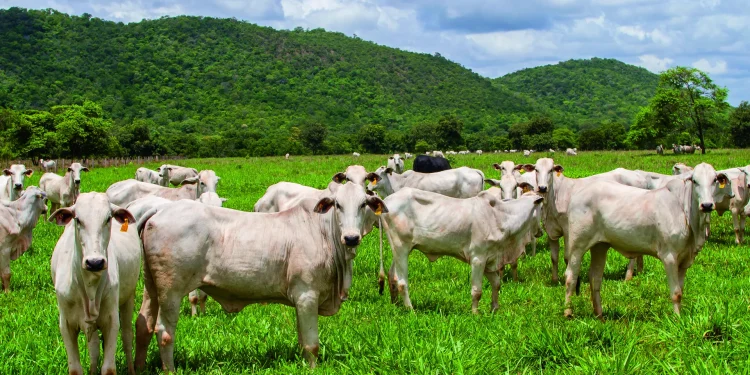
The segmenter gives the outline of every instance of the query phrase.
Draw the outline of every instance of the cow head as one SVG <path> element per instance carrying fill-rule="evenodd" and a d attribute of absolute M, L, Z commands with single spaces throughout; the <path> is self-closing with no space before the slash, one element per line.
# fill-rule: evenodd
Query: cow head
<path fill-rule="evenodd" d="M 512 174 L 514 170 L 519 170 L 517 169 L 523 165 L 516 166 L 514 162 L 512 161 L 503 161 L 503 162 L 499 164 L 494 162 L 493 166 L 495 169 L 500 171 L 501 175 L 501 177 L 507 174 Z"/>
<path fill-rule="evenodd" d="M 72 163 L 67 170 L 73 183 L 76 187 L 80 187 L 81 177 L 81 172 L 89 172 L 89 169 L 87 167 L 83 167 L 80 163 Z"/>
<path fill-rule="evenodd" d="M 683 163 L 677 163 L 672 167 L 673 175 L 679 175 L 692 171 L 693 169 L 694 168 L 690 167 Z"/>
<path fill-rule="evenodd" d="M 539 158 L 534 166 L 530 164 L 524 165 L 524 169 L 526 169 L 528 173 L 532 170 L 536 172 L 537 188 L 537 192 L 543 194 L 548 192 L 549 187 L 553 185 L 553 178 L 556 176 L 561 176 L 564 169 L 562 166 L 554 164 L 553 158 Z"/>
<path fill-rule="evenodd" d="M 19 194 L 18 201 L 23 201 L 23 206 L 27 213 L 34 215 L 40 215 L 47 212 L 46 200 L 47 196 L 45 192 L 35 186 L 30 186 Z M 38 220 L 38 216 L 31 216 L 36 218 L 34 221 Z M 11 203 L 8 202 L 6 205 Z"/>
<path fill-rule="evenodd" d="M 33 175 L 33 170 L 27 169 L 24 165 L 20 164 L 15 164 L 10 166 L 8 169 L 4 169 L 3 174 L 6 176 L 10 177 L 11 187 L 15 192 L 13 195 L 17 196 L 22 191 L 25 177 L 29 177 Z"/>
<path fill-rule="evenodd" d="M 390 183 L 390 177 L 393 173 L 393 169 L 385 166 L 381 166 L 374 172 L 367 174 L 366 179 L 370 182 L 366 189 L 380 192 L 383 196 L 387 196 L 393 194 L 394 192 Z"/>
<path fill-rule="evenodd" d="M 194 177 L 187 178 L 180 183 L 180 185 L 196 185 L 196 199 L 198 199 L 203 193 L 207 192 L 211 192 L 216 193 L 217 186 L 220 179 L 213 170 L 202 170 Z"/>
<path fill-rule="evenodd" d="M 501 199 L 514 199 L 518 197 L 517 189 L 521 189 L 523 193 L 533 190 L 533 186 L 526 182 L 518 183 L 515 177 L 511 174 L 512 175 L 503 175 L 500 180 L 490 179 L 483 180 L 490 185 L 499 188 L 501 192 Z"/>
<path fill-rule="evenodd" d="M 687 174 L 685 180 L 692 183 L 692 198 L 702 212 L 709 213 L 715 209 L 715 201 L 721 201 L 727 196 L 732 197 L 733 194 L 731 186 L 731 182 L 724 173 L 717 173 L 711 165 L 705 163 L 701 163 L 695 167 L 692 173 Z"/>
<path fill-rule="evenodd" d="M 228 199 L 219 197 L 217 193 L 213 192 L 204 192 L 199 197 L 198 201 L 206 205 L 220 207 L 222 207 L 224 202 Z"/>
<path fill-rule="evenodd" d="M 348 182 L 337 190 L 333 197 L 325 197 L 318 201 L 314 208 L 314 212 L 319 213 L 326 213 L 332 208 L 334 209 L 333 214 L 334 225 L 338 226 L 340 236 L 339 240 L 341 245 L 351 249 L 357 247 L 361 241 L 361 235 L 364 227 L 366 210 L 370 209 L 378 215 L 382 213 L 387 213 L 388 211 L 383 201 L 376 196 L 368 196 L 361 187 L 351 182 Z"/>
<path fill-rule="evenodd" d="M 365 168 L 360 165 L 353 165 L 348 167 L 344 172 L 339 172 L 333 176 L 332 180 L 338 183 L 345 183 L 348 181 L 352 182 L 365 188 L 365 181 L 368 175 Z"/>

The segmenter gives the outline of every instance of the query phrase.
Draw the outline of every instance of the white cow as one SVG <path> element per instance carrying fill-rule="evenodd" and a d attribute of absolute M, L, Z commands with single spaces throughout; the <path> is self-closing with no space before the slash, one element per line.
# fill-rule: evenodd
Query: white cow
<path fill-rule="evenodd" d="M 334 195 L 278 213 L 250 213 L 202 205 L 194 202 L 180 201 L 151 212 L 139 221 L 145 259 L 145 290 L 137 325 L 136 367 L 144 367 L 149 342 L 156 329 L 164 371 L 175 372 L 173 355 L 180 300 L 192 290 L 199 288 L 212 297 L 228 312 L 239 312 L 248 304 L 266 302 L 287 304 L 296 308 L 299 343 L 310 365 L 314 368 L 319 349 L 318 315 L 330 316 L 336 313 L 347 298 L 352 278 L 352 263 L 359 245 L 367 207 L 376 212 L 388 212 L 384 202 L 375 196 L 367 196 L 361 186 L 346 182 Z"/>
<path fill-rule="evenodd" d="M 414 172 L 400 175 L 392 173 L 392 169 L 381 166 L 374 172 L 368 174 L 366 179 L 370 181 L 369 189 L 378 192 L 381 196 L 386 197 L 406 187 L 429 191 L 457 198 L 467 198 L 475 196 L 483 190 L 484 176 L 482 171 L 466 167 L 462 167 L 433 173 L 424 173 Z"/>
<path fill-rule="evenodd" d="M 290 156 L 290 154 L 288 153 L 285 154 L 285 159 L 288 160 Z"/>
<path fill-rule="evenodd" d="M 716 210 L 719 216 L 722 216 L 725 211 L 730 211 L 733 221 L 733 227 L 735 234 L 735 240 L 738 245 L 742 243 L 744 239 L 745 225 L 746 217 L 745 208 L 750 200 L 750 165 L 744 167 L 727 169 L 718 171 L 717 173 L 722 173 L 728 177 L 732 185 L 733 197 L 726 196 L 723 200 L 716 200 Z"/>
<path fill-rule="evenodd" d="M 404 158 L 407 159 L 409 159 L 413 157 L 414 156 L 410 153 L 405 153 L 405 154 Z"/>
<path fill-rule="evenodd" d="M 672 170 L 672 174 L 675 175 L 681 175 L 681 174 L 693 171 L 693 167 L 691 167 L 683 163 L 678 162 L 673 166 Z"/>
<path fill-rule="evenodd" d="M 166 179 L 170 183 L 175 186 L 180 186 L 184 181 L 198 176 L 198 172 L 197 169 L 178 166 L 176 165 L 165 164 L 160 167 L 158 171 L 163 179 Z M 167 184 L 162 186 L 168 186 Z"/>
<path fill-rule="evenodd" d="M 707 239 L 710 214 L 715 207 L 714 196 L 731 193 L 727 178 L 723 173 L 718 173 L 708 164 L 700 163 L 687 180 L 673 180 L 665 188 L 649 191 L 599 179 L 581 186 L 570 198 L 568 206 L 568 224 L 565 256 L 567 260 L 566 279 L 565 316 L 572 316 L 571 297 L 578 284 L 578 275 L 584 254 L 591 249 L 591 263 L 589 271 L 592 300 L 596 317 L 602 318 L 600 290 L 607 253 L 610 247 L 629 258 L 638 255 L 650 255 L 662 260 L 666 272 L 675 313 L 679 314 L 686 272 Z"/>
<path fill-rule="evenodd" d="M 520 256 L 529 237 L 528 233 L 534 229 L 536 208 L 543 198 L 532 193 L 519 199 L 505 202 L 497 199 L 491 194 L 484 192 L 473 198 L 459 199 L 417 189 L 406 188 L 384 199 L 390 213 L 383 215 L 383 223 L 392 248 L 393 260 L 388 277 L 392 302 L 396 303 L 399 293 L 407 308 L 412 308 L 408 287 L 408 257 L 413 249 L 417 249 L 433 261 L 442 256 L 450 256 L 471 265 L 472 303 L 472 312 L 478 313 L 478 305 L 482 292 L 482 278 L 486 276 L 492 287 L 492 312 L 498 308 L 498 296 L 501 280 L 497 266 L 513 262 Z"/>
<path fill-rule="evenodd" d="M 567 148 L 566 150 L 566 154 L 572 156 L 576 156 L 577 154 L 577 150 L 574 148 Z"/>
<path fill-rule="evenodd" d="M 19 199 L 11 202 L 5 201 L 0 203 L 0 273 L 3 289 L 6 293 L 10 293 L 10 281 L 11 277 L 10 262 L 18 258 L 32 245 L 32 232 L 42 214 L 48 211 L 45 202 L 45 193 L 36 187 L 30 185 L 21 195 Z"/>
<path fill-rule="evenodd" d="M 306 199 L 321 199 L 327 196 L 332 196 L 338 189 L 341 185 L 339 182 L 331 181 L 326 189 L 318 189 L 295 183 L 287 182 L 280 182 L 270 186 L 265 193 L 256 203 L 254 207 L 254 212 L 271 213 L 285 211 L 298 205 Z"/>
<path fill-rule="evenodd" d="M 481 150 L 476 150 L 475 153 L 479 155 L 482 155 L 483 151 Z"/>
<path fill-rule="evenodd" d="M 389 158 L 387 163 L 387 167 L 393 169 L 396 173 L 400 174 L 404 172 L 404 163 L 399 154 L 395 154 Z"/>
<path fill-rule="evenodd" d="M 117 205 L 124 206 L 133 201 L 148 195 L 153 195 L 171 200 L 176 200 L 185 199 L 196 200 L 205 192 L 216 192 L 216 187 L 220 179 L 213 170 L 203 170 L 195 177 L 184 180 L 182 186 L 178 188 L 172 188 L 155 185 L 130 179 L 118 182 L 111 185 L 106 192 L 111 202 Z"/>
<path fill-rule="evenodd" d="M 140 273 L 141 245 L 134 222 L 134 217 L 126 210 L 110 203 L 106 195 L 101 193 L 84 193 L 79 196 L 75 205 L 57 210 L 50 216 L 50 220 L 66 228 L 56 245 L 51 260 L 51 271 L 60 315 L 59 326 L 67 354 L 69 374 L 83 374 L 79 358 L 78 335 L 81 330 L 85 333 L 89 350 L 91 375 L 97 372 L 100 342 L 98 330 L 102 332 L 104 357 L 101 369 L 101 374 L 112 374 L 116 372 L 115 355 L 118 334 L 121 328 L 124 353 L 129 373 L 134 373 L 132 353 L 133 333 L 132 319 L 135 306 L 135 292 Z"/>
<path fill-rule="evenodd" d="M 162 177 L 161 173 L 144 167 L 137 168 L 135 175 L 135 180 L 147 183 L 168 187 L 169 185 L 169 179 Z"/>
<path fill-rule="evenodd" d="M 356 152 L 353 152 L 352 154 L 353 156 L 358 158 L 359 157 L 361 156 L 360 153 Z"/>
<path fill-rule="evenodd" d="M 57 172 L 57 168 L 56 163 L 54 160 L 48 160 L 40 159 L 39 162 L 40 165 L 45 172 Z"/>
<path fill-rule="evenodd" d="M 25 178 L 33 175 L 33 169 L 27 169 L 23 164 L 13 164 L 8 168 L 3 170 L 2 176 L 0 176 L 0 200 L 14 201 L 19 198 L 20 195 L 23 190 Z"/>
<path fill-rule="evenodd" d="M 657 154 L 659 155 L 663 155 L 664 153 L 664 149 L 663 145 L 659 144 L 661 145 L 657 145 L 656 150 Z"/>
<path fill-rule="evenodd" d="M 64 178 L 54 173 L 45 173 L 40 179 L 40 187 L 46 194 L 48 199 L 51 203 L 51 209 L 53 212 L 59 208 L 72 206 L 75 202 L 80 192 L 81 172 L 89 172 L 88 168 L 84 167 L 79 163 L 72 163 L 68 168 Z"/>
<path fill-rule="evenodd" d="M 432 154 L 433 157 L 438 157 L 445 158 L 445 157 L 442 151 L 433 151 Z"/>
<path fill-rule="evenodd" d="M 523 155 L 527 157 L 531 155 L 531 151 L 529 150 L 524 150 L 523 153 Z"/>

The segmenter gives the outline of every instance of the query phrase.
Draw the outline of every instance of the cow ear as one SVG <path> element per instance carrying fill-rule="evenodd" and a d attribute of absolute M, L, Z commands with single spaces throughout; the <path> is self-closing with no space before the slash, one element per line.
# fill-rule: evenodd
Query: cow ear
<path fill-rule="evenodd" d="M 371 196 L 375 196 L 375 194 L 372 190 L 366 189 L 366 192 L 365 190 L 366 195 Z"/>
<path fill-rule="evenodd" d="M 67 208 L 61 208 L 57 210 L 51 214 L 48 220 L 50 222 L 55 223 L 59 226 L 64 226 L 68 224 L 75 216 L 75 205 Z"/>
<path fill-rule="evenodd" d="M 390 175 L 392 174 L 393 170 L 392 168 L 386 168 L 385 172 Z"/>
<path fill-rule="evenodd" d="M 192 177 L 184 179 L 180 184 L 181 185 L 190 185 L 195 184 L 199 181 L 199 177 L 197 176 L 193 177 Z"/>
<path fill-rule="evenodd" d="M 89 169 L 87 167 L 83 167 L 82 169 L 81 167 L 81 171 L 88 172 L 89 172 Z"/>
<path fill-rule="evenodd" d="M 332 177 L 332 181 L 336 182 L 337 183 L 345 183 L 346 181 L 346 177 L 345 173 L 341 172 L 339 172 Z"/>
<path fill-rule="evenodd" d="M 110 203 L 110 207 L 112 211 L 112 216 L 119 224 L 124 224 L 126 220 L 130 223 L 134 223 L 137 221 L 132 214 L 126 209 L 120 207 Z"/>
<path fill-rule="evenodd" d="M 534 204 L 537 205 L 543 202 L 544 201 L 544 197 L 536 195 L 538 196 L 535 197 Z"/>
<path fill-rule="evenodd" d="M 531 191 L 534 189 L 532 185 L 526 182 L 522 182 L 518 184 L 518 187 L 521 188 L 523 193 L 525 193 Z"/>
<path fill-rule="evenodd" d="M 29 177 L 33 175 L 33 170 L 31 169 L 27 169 L 24 173 L 25 175 Z"/>
<path fill-rule="evenodd" d="M 3 172 L 4 175 L 7 176 L 11 176 L 12 174 L 12 172 L 8 169 L 4 169 Z"/>
<path fill-rule="evenodd" d="M 488 179 L 484 179 L 484 182 L 492 186 L 499 186 L 500 184 L 498 180 Z"/>
<path fill-rule="evenodd" d="M 389 156 L 389 160 L 393 160 L 395 158 L 391 156 L 390 158 Z"/>
<path fill-rule="evenodd" d="M 536 170 L 535 165 L 531 164 L 526 164 L 521 167 L 527 172 L 531 172 Z"/>
<path fill-rule="evenodd" d="M 723 173 L 718 173 L 716 179 L 716 181 L 720 184 L 720 188 L 724 188 L 728 182 L 728 177 Z"/>
<path fill-rule="evenodd" d="M 564 168 L 560 165 L 554 165 L 553 170 L 558 173 L 562 173 L 564 170 Z"/>
<path fill-rule="evenodd" d="M 221 203 L 222 202 L 225 202 L 229 199 L 225 198 L 220 198 Z"/>
<path fill-rule="evenodd" d="M 320 200 L 315 206 L 313 211 L 316 213 L 327 213 L 334 204 L 335 202 L 333 199 L 326 197 Z"/>
<path fill-rule="evenodd" d="M 496 163 L 494 163 L 493 166 L 494 169 L 498 170 L 502 169 L 501 168 L 500 164 Z"/>
<path fill-rule="evenodd" d="M 378 197 L 374 196 L 371 196 L 367 198 L 366 202 L 367 204 L 370 208 L 376 215 L 380 215 L 382 213 L 387 213 L 389 212 L 384 202 Z"/>
<path fill-rule="evenodd" d="M 371 182 L 378 182 L 381 180 L 380 176 L 373 172 L 371 172 L 367 174 L 366 179 L 367 180 Z"/>
<path fill-rule="evenodd" d="M 686 175 L 684 175 L 686 176 L 682 179 L 687 182 L 691 182 L 693 177 L 693 173 L 690 173 Z"/>

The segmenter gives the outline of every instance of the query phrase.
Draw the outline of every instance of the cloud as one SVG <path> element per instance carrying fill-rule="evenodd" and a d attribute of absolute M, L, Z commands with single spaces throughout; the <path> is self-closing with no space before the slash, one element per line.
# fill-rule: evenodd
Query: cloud
<path fill-rule="evenodd" d="M 726 61 L 721 60 L 717 60 L 715 64 L 711 64 L 707 59 L 703 58 L 692 63 L 693 67 L 698 69 L 709 74 L 721 75 L 727 72 L 727 65 Z"/>
<path fill-rule="evenodd" d="M 482 74 L 495 77 L 520 69 L 577 58 L 614 58 L 658 72 L 677 65 L 694 66 L 711 74 L 716 82 L 729 88 L 729 101 L 736 105 L 741 100 L 750 98 L 750 16 L 745 0 L 473 0 L 248 0 L 0 0 L 0 8 L 15 6 L 38 9 L 53 8 L 69 14 L 91 13 L 96 17 L 117 21 L 129 22 L 182 14 L 219 17 L 231 17 L 281 29 L 308 28 L 323 28 L 352 35 L 384 45 L 419 52 L 440 54 Z"/>

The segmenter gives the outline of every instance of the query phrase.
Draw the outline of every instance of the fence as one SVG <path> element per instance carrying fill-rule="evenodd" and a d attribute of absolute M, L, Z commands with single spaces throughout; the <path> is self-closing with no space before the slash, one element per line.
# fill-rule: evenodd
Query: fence
<path fill-rule="evenodd" d="M 50 159 L 56 161 L 58 170 L 64 170 L 74 162 L 78 162 L 87 167 L 114 167 L 132 164 L 137 165 L 142 165 L 146 163 L 155 163 L 164 162 L 172 160 L 184 160 L 185 156 L 148 156 L 150 157 L 116 158 L 90 159 Z M 39 164 L 39 160 L 21 159 L 14 159 L 12 160 L 0 160 L 0 168 L 6 168 L 12 164 L 22 164 L 26 166 L 34 166 L 41 169 L 43 167 Z"/>

